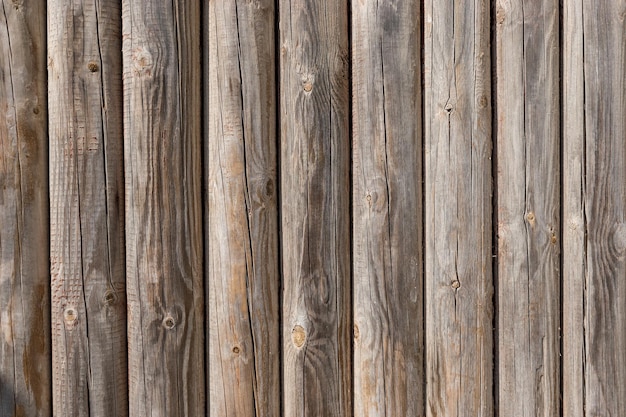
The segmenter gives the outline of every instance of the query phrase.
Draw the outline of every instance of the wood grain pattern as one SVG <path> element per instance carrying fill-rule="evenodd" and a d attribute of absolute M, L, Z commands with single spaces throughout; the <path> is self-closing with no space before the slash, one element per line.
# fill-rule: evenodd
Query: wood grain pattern
<path fill-rule="evenodd" d="M 623 69 L 626 58 L 626 2 L 587 1 L 583 3 L 585 139 L 584 159 L 585 177 L 583 210 L 587 234 L 586 239 L 585 273 L 586 283 L 583 301 L 584 315 L 584 347 L 585 361 L 584 396 L 585 416 L 603 417 L 626 415 L 626 341 L 626 283 L 624 279 L 626 272 L 626 163 L 626 118 L 626 74 Z"/>
<path fill-rule="evenodd" d="M 284 415 L 296 417 L 307 416 L 351 416 L 351 380 L 350 235 L 350 169 L 348 39 L 347 3 L 330 0 L 280 0 L 280 62 L 281 209 L 283 292 L 283 345 Z"/>
<path fill-rule="evenodd" d="M 488 417 L 493 415 L 492 374 L 493 345 L 492 328 L 493 306 L 491 239 L 492 222 L 491 135 L 490 36 L 490 1 L 478 0 L 443 2 L 429 0 L 424 4 L 425 135 L 425 247 L 427 416 L 479 416 Z"/>
<path fill-rule="evenodd" d="M 584 192 L 585 188 L 585 101 L 583 51 L 583 0 L 568 0 L 563 3 L 563 92 L 562 112 L 563 124 L 562 200 L 563 208 L 563 243 L 562 266 L 563 276 L 562 295 L 563 339 L 562 380 L 563 417 L 584 417 L 585 379 L 585 307 L 586 267 L 586 228 Z"/>
<path fill-rule="evenodd" d="M 50 142 L 50 193 L 53 381 L 53 414 L 60 416 L 126 416 L 128 412 L 124 228 L 121 60 L 121 13 L 119 1 L 72 1 L 50 0 L 48 4 L 48 48 L 49 96 L 56 98 L 50 101 L 49 116 Z"/>
<path fill-rule="evenodd" d="M 0 2 L 0 416 L 51 416 L 50 302 L 48 249 L 49 218 L 48 213 L 48 169 L 46 71 L 46 10 L 44 1 L 19 2 L 4 0 Z"/>
<path fill-rule="evenodd" d="M 205 414 L 204 346 L 203 248 L 202 235 L 200 107 L 201 103 L 200 40 L 200 3 L 195 0 L 164 2 L 153 0 L 124 0 L 122 4 L 124 81 L 124 127 L 126 190 L 126 233 L 128 297 L 128 327 L 130 416 L 201 416 Z"/>
<path fill-rule="evenodd" d="M 496 4 L 497 140 L 497 185 L 498 335 L 498 416 L 559 416 L 560 400 L 559 338 L 560 316 L 560 213 L 559 62 L 559 19 L 558 2 L 516 1 L 498 0 Z"/>
<path fill-rule="evenodd" d="M 421 168 L 421 87 L 419 2 L 413 0 L 365 2 L 354 0 L 352 6 L 353 167 L 353 221 L 354 273 L 353 288 L 354 310 L 354 416 L 425 416 L 424 400 L 425 396 L 423 352 L 422 211 Z"/>
<path fill-rule="evenodd" d="M 208 295 L 208 346 L 208 397 L 210 414 L 217 416 L 279 416 L 280 412 L 279 271 L 278 240 L 276 102 L 274 46 L 274 0 L 253 1 L 210 1 L 205 23 L 208 27 L 206 38 L 208 61 L 205 102 L 208 108 L 205 148 L 207 179 L 206 224 Z"/>

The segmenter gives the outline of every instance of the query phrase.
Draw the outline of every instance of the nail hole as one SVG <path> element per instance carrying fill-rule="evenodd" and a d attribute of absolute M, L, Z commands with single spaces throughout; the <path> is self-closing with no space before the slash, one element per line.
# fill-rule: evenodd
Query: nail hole
<path fill-rule="evenodd" d="M 240 352 L 240 348 L 238 346 L 234 346 L 236 347 L 233 347 L 232 351 L 233 353 L 238 355 Z"/>

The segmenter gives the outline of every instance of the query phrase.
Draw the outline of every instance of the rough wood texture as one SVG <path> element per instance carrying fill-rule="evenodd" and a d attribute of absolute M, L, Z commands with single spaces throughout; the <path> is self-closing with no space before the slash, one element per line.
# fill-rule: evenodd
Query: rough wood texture
<path fill-rule="evenodd" d="M 492 328 L 492 307 L 491 200 L 492 185 L 491 172 L 491 132 L 490 39 L 489 0 L 474 0 L 447 2 L 427 0 L 424 7 L 425 31 L 425 221 L 426 344 L 427 416 L 475 416 L 488 417 L 493 415 L 492 374 L 493 345 Z"/>
<path fill-rule="evenodd" d="M 207 241 L 208 312 L 209 324 L 208 385 L 210 414 L 217 416 L 280 416 L 279 269 L 278 247 L 276 101 L 274 46 L 274 0 L 266 0 L 255 2 L 237 0 L 209 2 L 207 20 L 208 72 L 206 76 L 208 116 L 205 143 L 207 179 Z"/>
<path fill-rule="evenodd" d="M 496 4 L 497 112 L 497 217 L 498 306 L 498 416 L 559 416 L 560 386 L 559 354 L 560 292 L 559 253 L 560 249 L 559 100 L 559 24 L 558 1 L 498 0 Z"/>
<path fill-rule="evenodd" d="M 350 169 L 348 42 L 347 3 L 333 0 L 280 0 L 280 40 L 281 208 L 283 290 L 284 415 L 296 417 L 307 416 L 351 416 L 351 337 L 352 331 L 350 301 Z"/>
<path fill-rule="evenodd" d="M 163 2 L 157 0 L 123 0 L 124 111 L 124 128 L 126 189 L 126 234 L 128 297 L 129 378 L 130 412 L 131 416 L 203 416 L 205 412 L 203 317 L 204 317 L 201 183 L 200 96 L 200 10 L 198 0 Z"/>
<path fill-rule="evenodd" d="M 563 277 L 562 294 L 563 340 L 562 377 L 563 417 L 585 417 L 584 405 L 585 391 L 585 335 L 584 318 L 585 314 L 586 248 L 585 237 L 586 231 L 584 203 L 585 175 L 585 104 L 583 54 L 583 0 L 568 0 L 563 3 L 563 89 L 562 93 L 563 143 L 562 183 L 563 219 L 563 248 L 562 263 Z"/>
<path fill-rule="evenodd" d="M 50 192 L 53 380 L 53 414 L 60 416 L 123 416 L 128 414 L 125 274 L 124 269 L 124 208 L 121 65 L 121 23 L 120 2 L 113 0 L 99 2 L 50 0 L 48 4 L 48 60 L 50 101 L 49 114 L 50 144 Z"/>
<path fill-rule="evenodd" d="M 21 2 L 4 0 L 0 2 L 0 416 L 50 416 L 51 410 L 50 321 L 48 243 L 48 169 L 46 74 L 46 10 L 44 1 Z"/>
<path fill-rule="evenodd" d="M 572 88 L 567 94 L 574 117 L 582 115 L 579 106 L 584 105 L 584 125 L 584 139 L 567 130 L 566 166 L 570 175 L 580 174 L 580 179 L 571 179 L 582 184 L 581 190 L 572 190 L 573 183 L 566 188 L 566 220 L 585 231 L 586 235 L 571 235 L 563 261 L 579 265 L 566 280 L 564 285 L 573 284 L 572 292 L 564 302 L 566 322 L 564 346 L 566 354 L 573 359 L 572 372 L 565 375 L 567 379 L 565 403 L 567 416 L 626 416 L 626 324 L 626 283 L 623 278 L 626 273 L 626 148 L 624 141 L 626 134 L 626 76 L 624 70 L 626 47 L 625 2 L 588 1 L 581 4 L 571 1 L 566 3 L 568 15 L 565 37 L 568 50 L 575 54 L 565 60 L 566 86 L 578 86 L 578 90 Z M 584 264 L 577 257 L 584 252 Z M 581 52 L 584 57 L 584 67 L 582 67 Z M 579 164 L 583 172 L 576 171 Z"/>
<path fill-rule="evenodd" d="M 422 216 L 421 157 L 421 87 L 419 2 L 413 0 L 366 2 L 352 0 L 353 167 L 354 323 L 354 416 L 423 416 L 425 394 L 423 352 Z"/>

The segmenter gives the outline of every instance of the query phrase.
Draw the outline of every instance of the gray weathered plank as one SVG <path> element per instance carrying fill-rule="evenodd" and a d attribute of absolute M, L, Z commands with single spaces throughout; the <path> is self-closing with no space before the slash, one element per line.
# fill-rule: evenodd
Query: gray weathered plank
<path fill-rule="evenodd" d="M 579 163 L 584 169 L 582 173 L 582 200 L 575 203 L 579 190 L 563 197 L 569 204 L 567 214 L 570 222 L 582 217 L 585 233 L 583 243 L 585 252 L 583 268 L 573 270 L 564 285 L 574 283 L 573 291 L 565 301 L 567 317 L 577 319 L 568 322 L 565 330 L 567 353 L 574 361 L 574 372 L 565 375 L 574 379 L 568 382 L 567 400 L 568 416 L 620 416 L 626 414 L 626 322 L 626 283 L 624 279 L 626 272 L 626 152 L 626 118 L 626 72 L 623 65 L 626 60 L 626 7 L 624 1 L 583 2 L 581 9 L 579 4 L 568 4 L 568 13 L 583 14 L 570 16 L 565 37 L 568 46 L 580 54 L 580 45 L 575 42 L 582 37 L 584 62 L 583 87 L 578 71 L 572 70 L 571 61 L 565 67 L 567 99 L 571 100 L 573 111 L 584 102 L 584 145 L 580 149 L 575 147 L 580 136 L 567 136 L 566 141 L 572 140 L 572 146 L 567 148 L 568 174 L 577 175 L 572 169 Z M 580 263 L 580 259 L 575 258 L 580 241 L 571 236 L 574 251 L 565 253 L 564 262 Z M 582 395 L 582 410 L 580 402 L 572 402 L 571 395 Z M 584 375 L 576 374 L 583 356 Z M 583 310 L 571 306 L 582 303 Z M 582 21 L 583 27 L 573 26 Z M 577 30 L 583 31 L 575 38 Z"/>
<path fill-rule="evenodd" d="M 279 266 L 278 245 L 276 101 L 274 47 L 274 0 L 255 1 L 211 1 L 207 8 L 205 41 L 208 64 L 205 74 L 207 117 L 207 127 L 205 134 L 206 176 L 207 180 L 206 223 L 208 298 L 208 397 L 210 414 L 217 416 L 280 416 L 280 400 Z"/>
<path fill-rule="evenodd" d="M 559 112 L 559 20 L 558 1 L 497 0 L 496 5 L 497 146 L 497 175 L 498 347 L 498 416 L 558 416 L 560 396 L 559 365 L 560 285 L 560 231 Z"/>
<path fill-rule="evenodd" d="M 49 104 L 50 154 L 50 193 L 52 316 L 53 402 L 54 414 L 60 416 L 123 416 L 128 414 L 125 274 L 124 234 L 121 51 L 121 13 L 119 1 L 48 0 L 48 45 L 49 97 L 53 98 Z"/>
<path fill-rule="evenodd" d="M 130 416 L 201 416 L 205 414 L 205 399 L 203 325 L 204 312 L 202 231 L 200 106 L 201 102 L 200 41 L 200 10 L 198 0 L 163 2 L 156 0 L 124 0 L 122 4 L 124 81 L 124 139 L 126 187 L 126 229 Z"/>
<path fill-rule="evenodd" d="M 364 2 L 353 0 L 351 4 L 352 11 L 353 171 L 353 223 L 354 273 L 353 288 L 354 310 L 354 416 L 423 416 L 425 391 L 423 354 L 422 209 L 421 165 L 422 161 L 421 119 L 420 4 L 414 0 Z"/>
<path fill-rule="evenodd" d="M 562 183 L 563 241 L 562 268 L 563 274 L 562 295 L 563 339 L 562 380 L 563 417 L 584 417 L 584 394 L 585 390 L 584 363 L 585 357 L 584 304 L 586 264 L 584 195 L 585 179 L 585 101 L 583 55 L 583 0 L 566 0 L 563 4 L 563 89 L 562 94 L 563 142 Z"/>
<path fill-rule="evenodd" d="M 21 2 L 5 0 L 0 2 L 0 416 L 51 416 L 50 314 L 48 243 L 48 168 L 46 76 L 46 1 Z"/>
<path fill-rule="evenodd" d="M 331 0 L 280 0 L 279 4 L 280 60 L 281 209 L 283 292 L 283 340 L 284 416 L 349 416 L 351 412 L 351 337 L 352 331 L 350 301 L 350 169 L 348 42 L 347 2 Z"/>
<path fill-rule="evenodd" d="M 490 32 L 490 3 L 486 0 L 443 2 L 429 0 L 424 4 L 425 134 L 425 255 L 427 416 L 493 416 L 492 373 L 493 344 L 492 329 L 493 305 L 491 238 L 492 224 L 491 194 L 492 190 L 491 167 L 492 142 L 491 137 Z"/>

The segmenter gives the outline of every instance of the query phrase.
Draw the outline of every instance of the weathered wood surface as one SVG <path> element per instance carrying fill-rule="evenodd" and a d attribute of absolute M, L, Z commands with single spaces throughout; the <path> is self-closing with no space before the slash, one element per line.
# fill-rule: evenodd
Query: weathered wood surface
<path fill-rule="evenodd" d="M 50 193 L 52 317 L 53 402 L 54 416 L 123 416 L 128 414 L 125 272 L 124 236 L 122 91 L 121 72 L 121 20 L 120 3 L 114 0 L 101 2 L 50 0 L 48 4 L 48 47 L 49 97 L 54 98 L 49 104 L 50 164 Z"/>
<path fill-rule="evenodd" d="M 498 0 L 496 4 L 497 146 L 497 202 L 498 324 L 498 416 L 558 416 L 560 405 L 559 357 L 560 293 L 560 234 L 559 57 L 559 18 L 558 1 Z"/>
<path fill-rule="evenodd" d="M 563 210 L 562 299 L 563 335 L 562 345 L 563 355 L 562 380 L 563 417 L 585 417 L 585 321 L 586 251 L 585 186 L 585 97 L 583 55 L 583 0 L 568 0 L 563 3 L 563 28 L 562 103 L 563 133 L 562 192 Z"/>
<path fill-rule="evenodd" d="M 624 20 L 626 9 L 624 2 L 589 1 L 585 2 L 567 1 L 566 6 L 565 46 L 570 55 L 564 57 L 565 91 L 565 102 L 571 112 L 567 119 L 573 123 L 565 132 L 565 165 L 567 176 L 565 192 L 565 221 L 569 230 L 563 260 L 570 274 L 565 276 L 564 287 L 568 290 L 564 303 L 564 357 L 571 360 L 571 367 L 564 375 L 564 411 L 566 416 L 626 416 L 626 324 L 626 283 L 623 278 L 626 274 L 626 146 L 624 140 L 626 133 L 626 77 L 624 72 L 626 27 Z M 584 128 L 584 132 L 574 131 L 575 127 Z"/>
<path fill-rule="evenodd" d="M 354 416 L 423 416 L 425 395 L 423 351 L 422 197 L 421 88 L 419 1 L 410 0 L 373 2 L 353 0 L 351 4 L 352 10 L 353 174 L 354 356 Z"/>
<path fill-rule="evenodd" d="M 126 191 L 126 226 L 130 416 L 201 416 L 205 414 L 203 261 L 201 184 L 200 89 L 200 10 L 198 1 L 124 0 L 122 4 L 124 75 L 124 127 Z"/>
<path fill-rule="evenodd" d="M 208 397 L 210 415 L 219 416 L 280 416 L 280 408 L 279 258 L 278 247 L 276 100 L 274 46 L 274 0 L 252 2 L 239 0 L 210 2 L 205 22 L 207 29 L 204 52 L 208 54 L 208 70 L 205 74 L 207 117 L 205 135 L 205 148 L 208 189 L 205 204 L 208 229 L 206 233 L 208 304 Z"/>
<path fill-rule="evenodd" d="M 46 75 L 46 10 L 44 1 L 19 2 L 4 0 L 0 2 L 0 416 L 49 416 L 51 411 L 50 316 L 50 303 L 48 247 L 48 167 Z"/>
<path fill-rule="evenodd" d="M 351 337 L 352 333 L 350 299 L 350 187 L 349 84 L 348 61 L 349 57 L 347 3 L 330 0 L 280 0 L 280 64 L 281 210 L 283 292 L 283 375 L 284 381 L 283 408 L 285 416 L 351 416 Z"/>
<path fill-rule="evenodd" d="M 491 237 L 492 229 L 491 128 L 490 37 L 490 3 L 485 0 L 446 2 L 427 0 L 424 6 L 425 133 L 425 247 L 427 416 L 493 416 L 492 374 L 493 344 L 492 330 L 493 308 Z"/>

